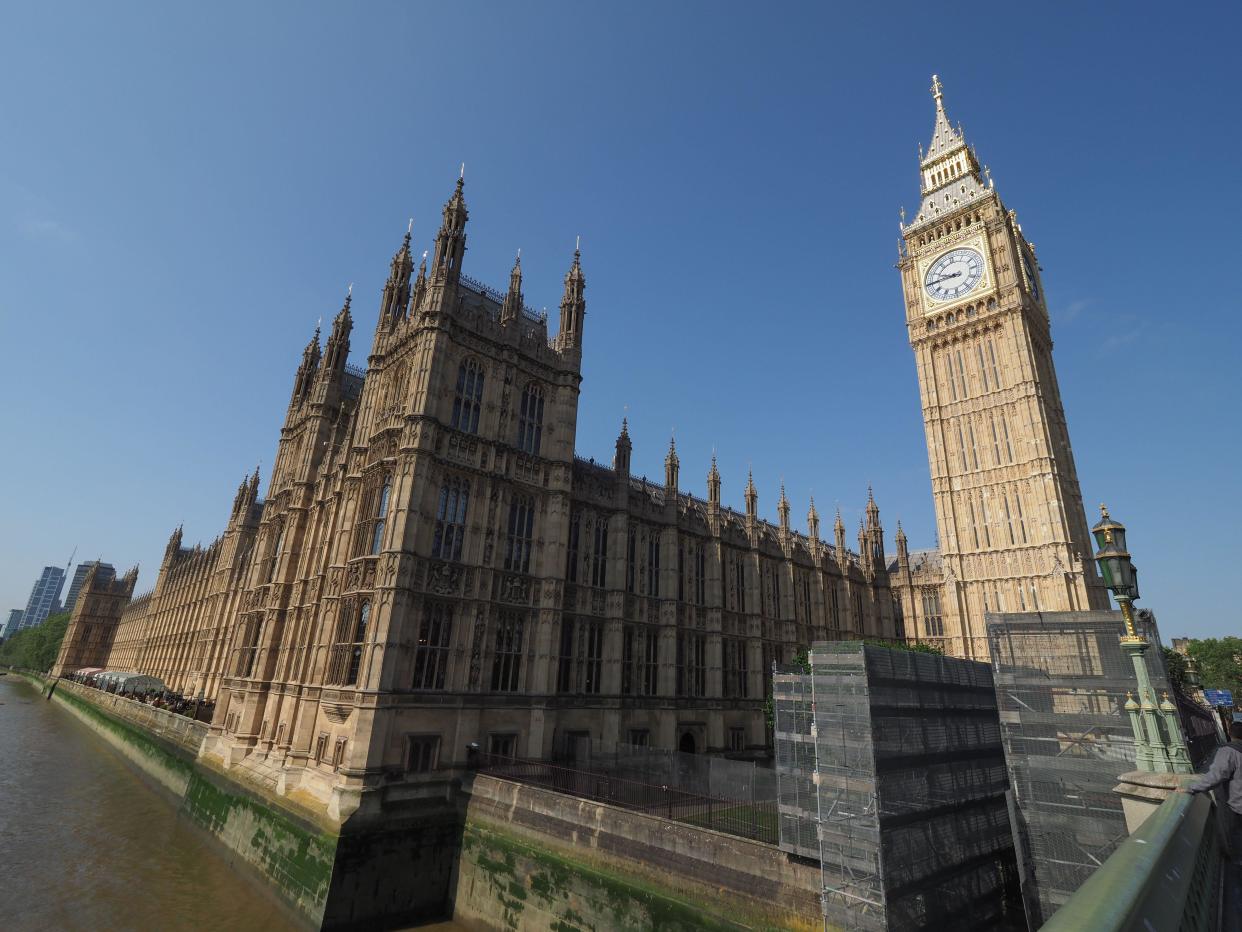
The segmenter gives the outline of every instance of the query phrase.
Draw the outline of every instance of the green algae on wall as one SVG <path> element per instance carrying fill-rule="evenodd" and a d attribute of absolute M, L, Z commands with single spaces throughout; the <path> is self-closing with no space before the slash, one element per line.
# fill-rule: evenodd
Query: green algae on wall
<path fill-rule="evenodd" d="M 712 903 L 686 901 L 683 892 L 594 865 L 580 864 L 546 848 L 540 848 L 497 827 L 468 821 L 464 830 L 454 917 L 510 930 L 552 930 L 556 932 L 587 932 L 591 930 L 618 930 L 622 932 L 729 932 L 733 930 L 763 928 L 752 923 L 743 924 L 713 913 Z"/>

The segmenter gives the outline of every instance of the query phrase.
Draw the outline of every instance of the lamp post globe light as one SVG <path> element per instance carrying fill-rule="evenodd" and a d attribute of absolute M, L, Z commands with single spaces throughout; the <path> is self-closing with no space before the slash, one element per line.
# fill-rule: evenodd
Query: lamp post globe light
<path fill-rule="evenodd" d="M 1099 549 L 1094 556 L 1106 586 L 1112 593 L 1122 613 L 1126 630 L 1125 641 L 1142 641 L 1135 628 L 1131 602 L 1138 599 L 1137 571 L 1126 548 L 1126 530 L 1124 525 L 1111 518 L 1106 506 L 1101 504 L 1101 520 L 1091 529 Z"/>
<path fill-rule="evenodd" d="M 1131 657 L 1138 686 L 1138 702 L 1128 692 L 1125 708 L 1130 717 L 1136 744 L 1136 763 L 1140 770 L 1180 774 L 1193 772 L 1176 708 L 1166 693 L 1158 705 L 1151 683 L 1145 655 L 1151 645 L 1135 628 L 1132 602 L 1139 598 L 1137 571 L 1126 548 L 1126 527 L 1110 517 L 1106 506 L 1101 504 L 1101 520 L 1091 529 L 1098 548 L 1095 558 L 1106 586 L 1112 593 L 1123 616 L 1125 633 L 1120 639 L 1122 650 Z"/>

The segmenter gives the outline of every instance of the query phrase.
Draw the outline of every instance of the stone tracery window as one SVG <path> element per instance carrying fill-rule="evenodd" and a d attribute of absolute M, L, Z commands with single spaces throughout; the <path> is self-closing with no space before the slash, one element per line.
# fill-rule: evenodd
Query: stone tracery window
<path fill-rule="evenodd" d="M 453 606 L 440 602 L 429 602 L 425 606 L 420 626 L 418 643 L 416 647 L 412 688 L 419 690 L 441 690 L 445 688 L 452 637 Z"/>
<path fill-rule="evenodd" d="M 532 498 L 525 496 L 517 496 L 511 501 L 509 514 L 504 567 L 508 571 L 525 573 L 529 572 L 533 533 L 534 503 Z"/>
<path fill-rule="evenodd" d="M 470 434 L 477 433 L 479 421 L 484 380 L 484 372 L 481 364 L 472 358 L 460 363 L 450 424 L 454 428 Z"/>
<path fill-rule="evenodd" d="M 738 638 L 722 638 L 722 674 L 723 696 L 730 698 L 748 698 L 747 644 L 745 640 Z"/>
<path fill-rule="evenodd" d="M 454 477 L 446 480 L 441 488 L 437 508 L 432 550 L 432 556 L 436 558 L 456 561 L 461 559 L 461 555 L 469 495 L 469 481 Z"/>
<path fill-rule="evenodd" d="M 372 555 L 378 554 L 382 548 L 391 498 L 392 482 L 391 472 L 379 471 L 369 476 L 361 498 L 358 514 L 364 516 L 358 523 L 355 539 L 354 554 L 359 555 L 367 554 Z"/>
<path fill-rule="evenodd" d="M 943 619 L 941 612 L 939 589 L 932 587 L 927 587 L 920 590 L 920 597 L 924 628 L 924 635 L 928 637 L 944 637 Z"/>
<path fill-rule="evenodd" d="M 369 599 L 361 602 L 355 612 L 348 601 L 342 603 L 340 620 L 337 627 L 337 635 L 330 655 L 327 682 L 336 685 L 353 685 L 357 683 L 371 615 L 371 604 Z"/>
<path fill-rule="evenodd" d="M 491 683 L 492 691 L 511 692 L 518 691 L 524 636 L 525 618 L 521 612 L 501 612 L 496 628 L 496 638 Z"/>
<path fill-rule="evenodd" d="M 544 394 L 542 388 L 533 382 L 527 385 L 522 395 L 520 403 L 517 444 L 519 449 L 529 454 L 538 455 L 540 451 L 544 410 Z"/>
<path fill-rule="evenodd" d="M 601 517 L 596 520 L 594 529 L 593 550 L 591 557 L 591 586 L 602 588 L 606 586 L 607 564 L 608 519 Z"/>

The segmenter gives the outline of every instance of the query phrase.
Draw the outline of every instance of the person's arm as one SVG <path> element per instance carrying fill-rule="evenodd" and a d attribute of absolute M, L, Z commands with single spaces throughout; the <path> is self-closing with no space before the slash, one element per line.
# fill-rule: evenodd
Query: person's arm
<path fill-rule="evenodd" d="M 1189 793 L 1198 793 L 1208 791 L 1229 781 L 1233 776 L 1239 755 L 1232 748 L 1224 747 L 1219 749 L 1209 770 L 1199 779 L 1185 786 L 1185 791 Z"/>

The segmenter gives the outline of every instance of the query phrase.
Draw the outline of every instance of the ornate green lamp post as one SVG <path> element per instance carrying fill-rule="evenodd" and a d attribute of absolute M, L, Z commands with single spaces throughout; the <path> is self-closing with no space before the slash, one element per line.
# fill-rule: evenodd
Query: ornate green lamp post
<path fill-rule="evenodd" d="M 1132 602 L 1139 598 L 1136 569 L 1126 548 L 1125 526 L 1110 517 L 1106 506 L 1101 505 L 1101 521 L 1091 529 L 1099 549 L 1095 556 L 1106 586 L 1111 590 L 1123 616 L 1125 633 L 1120 639 L 1122 650 L 1131 658 L 1138 686 L 1138 701 L 1128 692 L 1125 707 L 1130 716 L 1136 744 L 1136 762 L 1139 769 L 1154 772 L 1193 773 L 1176 709 L 1166 693 L 1159 704 L 1151 684 L 1145 655 L 1151 644 L 1136 630 Z"/>

